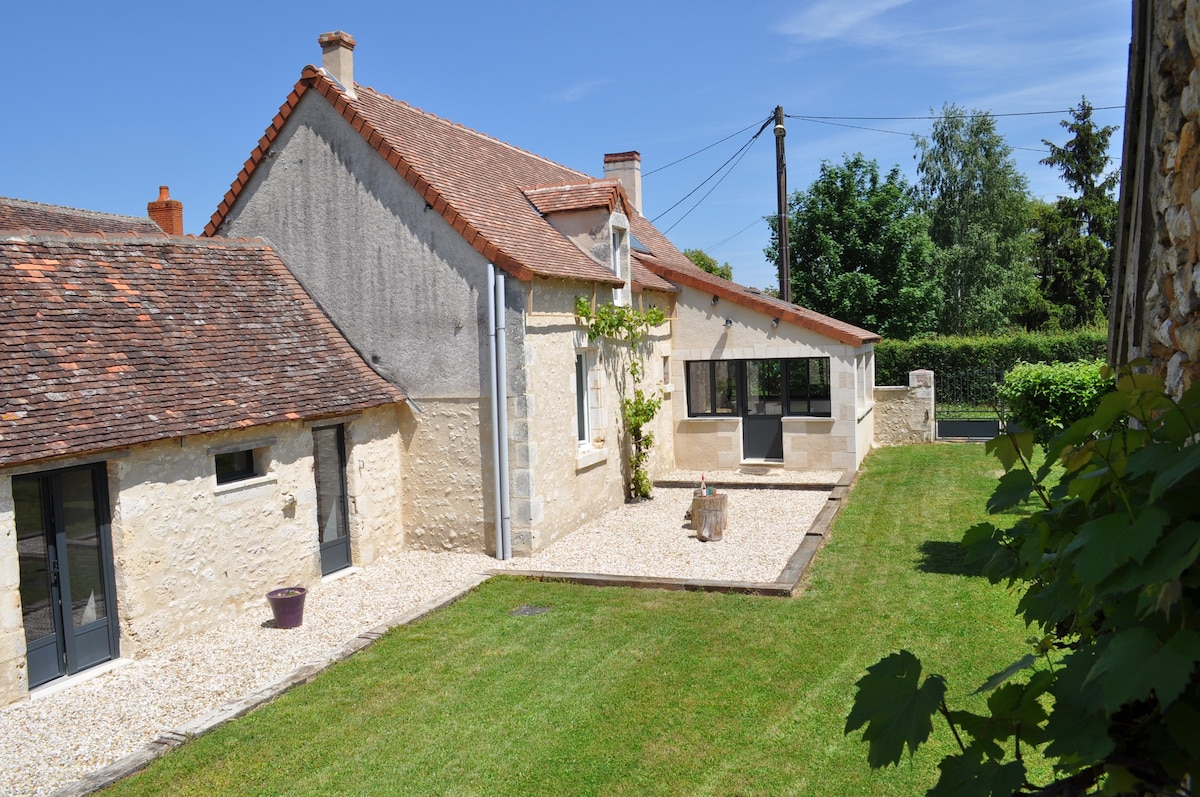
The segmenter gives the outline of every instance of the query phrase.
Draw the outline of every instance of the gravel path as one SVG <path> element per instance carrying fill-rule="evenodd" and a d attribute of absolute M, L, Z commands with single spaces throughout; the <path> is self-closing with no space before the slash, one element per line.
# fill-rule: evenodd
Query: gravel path
<path fill-rule="evenodd" d="M 0 795 L 48 794 L 141 748 L 161 734 L 278 679 L 304 664 L 327 657 L 354 637 L 435 598 L 464 589 L 484 573 L 498 569 L 537 570 L 762 582 L 774 582 L 828 497 L 825 491 L 739 489 L 731 493 L 727 531 L 722 542 L 700 543 L 682 520 L 691 498 L 691 489 L 657 488 L 653 500 L 621 508 L 567 536 L 536 556 L 501 562 L 485 555 L 406 552 L 340 579 L 325 581 L 309 589 L 303 627 L 285 631 L 263 625 L 271 617 L 267 606 L 211 631 L 159 649 L 105 674 L 50 695 L 0 708 Z M 691 474 L 670 476 L 686 482 Z M 837 480 L 813 479 L 820 484 Z"/>

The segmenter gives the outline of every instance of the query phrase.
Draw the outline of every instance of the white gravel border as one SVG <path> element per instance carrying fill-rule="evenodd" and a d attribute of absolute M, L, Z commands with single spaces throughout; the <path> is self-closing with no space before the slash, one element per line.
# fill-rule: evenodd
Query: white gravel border
<path fill-rule="evenodd" d="M 264 600 L 262 609 L 194 637 L 159 648 L 123 666 L 51 694 L 0 708 L 0 795 L 48 795 L 140 749 L 155 740 L 308 664 L 324 664 L 352 639 L 430 601 L 469 589 L 488 571 L 509 569 L 773 583 L 794 553 L 830 494 L 821 490 L 731 489 L 727 530 L 721 542 L 700 542 L 682 519 L 692 496 L 691 489 L 657 488 L 653 500 L 621 507 L 558 541 L 535 556 L 500 562 L 483 554 L 405 552 L 341 578 L 327 579 L 309 590 L 303 627 L 284 631 L 263 625 L 271 618 Z M 809 482 L 831 484 L 839 474 Z"/>

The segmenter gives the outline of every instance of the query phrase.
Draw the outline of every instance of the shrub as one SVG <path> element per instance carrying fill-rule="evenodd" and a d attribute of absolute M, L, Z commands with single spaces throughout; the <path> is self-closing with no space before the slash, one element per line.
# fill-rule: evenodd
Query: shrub
<path fill-rule="evenodd" d="M 876 344 L 876 385 L 908 385 L 908 373 L 914 370 L 929 369 L 940 375 L 973 371 L 1006 371 L 1021 362 L 1072 362 L 1105 357 L 1106 351 L 1106 332 L 1101 329 L 1083 329 L 1070 332 L 1018 334 L 985 337 L 933 337 L 906 341 L 886 340 Z"/>
<path fill-rule="evenodd" d="M 999 388 L 999 393 L 1008 408 L 1010 418 L 1033 434 L 1034 441 L 1043 446 L 1047 445 L 1052 437 L 1076 421 L 1094 413 L 1104 395 L 1114 388 L 1113 378 L 1102 374 L 1105 365 L 1101 359 L 1071 363 L 1037 364 L 1021 363 L 1009 370 Z"/>
<path fill-rule="evenodd" d="M 1164 393 L 1161 379 L 1123 370 L 1095 413 L 1075 423 L 1052 441 L 1044 465 L 1032 471 L 1032 436 L 1027 432 L 995 439 L 989 446 L 1007 469 L 987 506 L 990 513 L 1003 516 L 1035 502 L 1036 510 L 1011 525 L 978 524 L 963 536 L 969 560 L 983 562 L 986 578 L 1020 593 L 1019 613 L 1034 632 L 1029 654 L 987 680 L 976 692 L 988 694 L 986 712 L 950 709 L 945 678 L 933 673 L 922 679 L 922 662 L 910 651 L 895 652 L 869 668 L 861 680 L 845 732 L 864 727 L 871 767 L 900 763 L 906 745 L 911 753 L 928 739 L 938 714 L 949 724 L 958 750 L 940 761 L 940 779 L 927 795 L 1194 795 L 1193 778 L 1200 770 L 1200 506 L 1195 497 L 1200 487 L 1200 381 L 1176 401 Z M 1052 783 L 1034 783 L 1025 763 L 1044 755 L 1054 766 Z"/>

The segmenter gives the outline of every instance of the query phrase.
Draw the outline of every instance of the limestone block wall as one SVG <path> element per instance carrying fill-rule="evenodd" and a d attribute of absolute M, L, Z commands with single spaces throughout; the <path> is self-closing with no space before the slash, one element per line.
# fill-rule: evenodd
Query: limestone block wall
<path fill-rule="evenodd" d="M 11 478 L 0 475 L 0 706 L 24 697 L 28 691 L 28 682 L 25 658 L 25 639 L 22 621 L 19 587 L 19 563 L 16 544 L 15 515 Z"/>
<path fill-rule="evenodd" d="M 915 443 L 928 443 L 934 441 L 934 375 L 932 371 L 919 370 L 909 373 L 909 386 L 887 386 L 875 388 L 874 423 L 874 443 L 878 446 L 891 446 Z"/>
<path fill-rule="evenodd" d="M 742 434 L 740 418 L 689 418 L 686 391 L 686 362 L 700 360 L 826 357 L 830 358 L 832 418 L 783 418 L 785 469 L 855 470 L 869 448 L 873 425 L 870 401 L 859 401 L 860 380 L 872 383 L 874 364 L 870 346 L 861 350 L 785 322 L 773 327 L 771 317 L 722 299 L 712 305 L 711 295 L 684 286 L 676 302 L 671 365 L 675 389 L 671 397 L 677 467 L 690 470 L 739 468 L 742 460 Z"/>
<path fill-rule="evenodd" d="M 405 548 L 403 501 L 404 482 L 401 466 L 400 406 L 388 406 L 367 411 L 353 417 L 346 425 L 347 488 L 351 557 L 352 565 L 369 565 Z"/>
<path fill-rule="evenodd" d="M 1126 118 L 1118 250 L 1111 321 L 1110 354 L 1120 361 L 1147 356 L 1172 392 L 1180 394 L 1200 376 L 1200 68 L 1200 3 L 1195 0 L 1151 0 L 1135 4 Z"/>
<path fill-rule="evenodd" d="M 627 446 L 620 416 L 622 390 L 633 394 L 626 367 L 626 347 L 601 340 L 588 341 L 584 327 L 576 321 L 573 311 L 575 296 L 589 294 L 589 286 L 557 281 L 537 281 L 525 321 L 528 441 L 520 461 L 522 482 L 514 482 L 513 521 L 517 525 L 519 508 L 529 508 L 529 537 L 513 538 L 513 555 L 529 555 L 624 502 Z M 590 399 L 599 411 L 592 414 L 591 442 L 582 446 L 578 442 L 575 361 L 579 350 L 587 350 L 595 365 L 589 376 L 589 389 L 597 394 Z M 642 389 L 660 392 L 664 384 L 663 357 L 670 357 L 669 329 L 665 324 L 648 335 L 639 353 L 646 371 Z M 649 430 L 656 436 L 648 468 L 651 478 L 674 467 L 669 401 L 665 401 Z M 598 301 L 612 301 L 607 291 Z"/>

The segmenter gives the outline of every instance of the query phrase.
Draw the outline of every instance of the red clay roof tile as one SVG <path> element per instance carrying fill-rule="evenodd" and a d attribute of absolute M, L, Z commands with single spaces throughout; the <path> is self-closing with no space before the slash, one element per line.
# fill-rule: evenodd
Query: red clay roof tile
<path fill-rule="evenodd" d="M 107 233 L 131 235 L 162 233 L 161 229 L 151 218 L 119 215 L 39 203 L 25 200 L 0 197 L 0 230 L 21 230 L 58 231 L 89 234 L 103 234 Z"/>
<path fill-rule="evenodd" d="M 403 394 L 375 373 L 333 327 L 270 248 L 262 242 L 167 237 L 107 238 L 58 235 L 5 236 L 0 242 L 0 466 L 38 462 L 61 456 L 103 451 L 156 440 L 272 423 L 288 418 L 321 418 L 404 400 Z"/>

